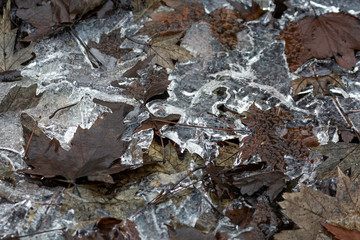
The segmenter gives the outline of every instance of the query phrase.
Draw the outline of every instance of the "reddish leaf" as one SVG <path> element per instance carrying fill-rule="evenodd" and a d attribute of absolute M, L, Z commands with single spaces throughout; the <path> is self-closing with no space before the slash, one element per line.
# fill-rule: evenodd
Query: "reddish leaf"
<path fill-rule="evenodd" d="M 152 21 L 145 23 L 143 28 L 139 30 L 138 34 L 143 34 L 148 35 L 153 38 L 158 36 L 174 34 L 185 31 L 190 28 L 193 23 L 201 19 L 201 18 L 205 13 L 202 3 L 182 1 L 172 0 L 163 0 L 164 3 L 169 7 L 174 9 L 174 11 L 161 12 L 150 15 Z"/>
<path fill-rule="evenodd" d="M 225 46 L 234 47 L 237 45 L 237 38 L 236 34 L 240 31 L 241 22 L 240 24 L 240 16 L 236 11 L 229 9 L 217 9 L 215 10 L 209 14 L 209 22 L 211 25 L 211 29 L 214 35 L 218 37 L 221 43 L 225 45 Z"/>
<path fill-rule="evenodd" d="M 247 112 L 247 117 L 241 120 L 243 123 L 253 130 L 252 134 L 246 137 L 241 140 L 242 146 L 241 148 L 242 152 L 241 157 L 243 161 L 257 154 L 262 160 L 268 163 L 271 167 L 275 167 L 277 169 L 284 169 L 285 165 L 284 159 L 284 155 L 289 155 L 299 159 L 307 159 L 310 153 L 305 143 L 309 137 L 302 138 L 302 136 L 291 136 L 291 132 L 284 136 L 279 134 L 285 129 L 285 121 L 293 119 L 292 115 L 279 109 L 281 108 L 274 107 L 266 111 L 262 111 L 253 104 Z"/>
<path fill-rule="evenodd" d="M 254 218 L 252 217 L 255 211 L 255 208 L 251 208 L 245 205 L 245 204 L 243 205 L 242 205 L 240 209 L 236 208 L 232 210 L 230 210 L 228 209 L 225 214 L 231 221 L 233 223 L 240 226 L 242 228 L 246 228 L 252 220 Z"/>
<path fill-rule="evenodd" d="M 252 21 L 257 19 L 261 17 L 265 12 L 266 11 L 262 10 L 259 4 L 253 1 L 252 0 L 252 5 L 253 6 L 249 7 L 240 2 L 237 2 L 229 0 L 227 1 L 234 7 L 235 11 L 237 11 L 240 16 L 240 18 L 244 20 L 245 21 Z"/>
<path fill-rule="evenodd" d="M 89 41 L 88 43 L 88 47 L 93 48 L 95 48 L 108 55 L 112 56 L 117 59 L 119 59 L 124 55 L 130 51 L 132 49 L 123 49 L 119 47 L 123 41 L 125 39 L 120 37 L 120 30 L 118 29 L 113 31 L 108 34 L 102 34 L 99 43 L 97 43 L 93 41 Z"/>
<path fill-rule="evenodd" d="M 357 18 L 351 15 L 343 13 L 329 13 L 319 16 L 304 18 L 298 21 L 292 22 L 288 25 L 278 37 L 279 40 L 285 40 L 286 43 L 285 50 L 290 69 L 294 71 L 306 61 L 313 57 L 320 59 L 334 57 L 339 65 L 349 70 L 351 70 L 356 64 L 356 62 L 354 50 L 360 50 L 360 20 Z"/>
<path fill-rule="evenodd" d="M 90 129 L 86 129 L 78 128 L 71 143 L 72 147 L 69 151 L 62 149 L 58 140 L 54 139 L 50 139 L 43 134 L 35 134 L 32 136 L 28 151 L 25 160 L 28 165 L 34 168 L 30 170 L 26 169 L 20 171 L 28 174 L 41 175 L 48 178 L 59 175 L 64 177 L 69 180 L 73 180 L 85 176 L 94 176 L 99 181 L 98 173 L 109 174 L 106 171 L 116 159 L 120 158 L 127 148 L 130 142 L 122 141 L 119 137 L 125 129 L 123 121 L 124 117 L 132 110 L 132 106 L 123 103 L 119 103 L 112 106 L 113 113 L 107 113 L 103 114 L 103 118 L 99 118 Z M 23 125 L 25 143 L 29 141 L 33 129 L 29 129 Z M 121 167 L 115 170 L 119 171 L 125 170 Z"/>
<path fill-rule="evenodd" d="M 326 230 L 327 230 L 333 234 L 337 239 L 342 240 L 360 240 L 360 231 L 359 231 L 356 229 L 349 230 L 345 228 L 339 226 L 335 226 L 327 223 L 321 223 L 322 226 L 326 228 Z"/>

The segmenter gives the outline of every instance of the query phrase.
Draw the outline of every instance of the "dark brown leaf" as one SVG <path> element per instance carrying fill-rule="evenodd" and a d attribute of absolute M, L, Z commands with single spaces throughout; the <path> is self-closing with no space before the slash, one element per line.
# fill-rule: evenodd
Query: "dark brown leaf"
<path fill-rule="evenodd" d="M 307 17 L 289 24 L 278 37 L 279 40 L 285 40 L 286 43 L 285 50 L 290 69 L 294 71 L 310 58 L 327 59 L 334 56 L 338 64 L 344 68 L 350 70 L 356 65 L 356 62 L 354 50 L 360 50 L 360 20 L 357 18 L 351 15 L 343 13 L 328 13 L 320 16 Z"/>
<path fill-rule="evenodd" d="M 122 141 L 119 137 L 125 129 L 123 121 L 124 117 L 132 110 L 132 106 L 123 103 L 113 104 L 112 113 L 107 113 L 103 114 L 103 118 L 99 118 L 90 129 L 86 129 L 78 128 L 71 143 L 72 147 L 69 151 L 62 149 L 59 142 L 55 139 L 50 139 L 43 134 L 39 135 L 34 134 L 31 139 L 28 151 L 25 160 L 27 164 L 34 169 L 26 169 L 20 171 L 22 172 L 35 175 L 40 175 L 49 178 L 59 175 L 64 177 L 69 180 L 73 180 L 85 176 L 98 176 L 97 172 L 106 171 L 116 159 L 120 158 L 127 148 L 130 142 Z M 23 129 L 25 142 L 29 141 L 33 129 L 29 129 L 23 125 Z M 124 170 L 120 167 L 119 171 Z"/>
<path fill-rule="evenodd" d="M 70 26 L 83 17 L 87 13 L 95 8 L 104 4 L 105 0 L 57 0 L 47 1 L 37 0 L 31 1 L 15 0 L 15 2 L 18 7 L 16 15 L 24 21 L 36 28 L 35 32 L 32 33 L 22 40 L 26 41 L 30 41 L 41 38 L 49 34 L 53 34 L 59 32 L 65 27 Z"/>
<path fill-rule="evenodd" d="M 36 107 L 42 95 L 42 93 L 38 95 L 36 95 L 37 84 L 34 84 L 28 87 L 24 87 L 16 86 L 12 88 L 2 100 L 0 104 L 0 113 L 10 111 L 16 111 L 23 110 L 31 108 Z"/>
<path fill-rule="evenodd" d="M 123 75 L 123 77 L 132 78 L 138 78 L 140 77 L 137 72 L 139 70 L 145 69 L 147 66 L 152 60 L 155 55 L 151 55 L 153 56 L 149 56 L 144 60 L 138 62 L 130 69 L 126 71 Z"/>
<path fill-rule="evenodd" d="M 241 227 L 242 228 L 246 228 L 252 220 L 253 219 L 253 215 L 255 211 L 255 208 L 251 208 L 245 205 L 245 204 L 243 205 L 242 205 L 240 209 L 238 208 L 231 210 L 228 209 L 225 214 L 231 221 L 233 223 Z"/>
<path fill-rule="evenodd" d="M 266 111 L 262 111 L 253 104 L 246 113 L 247 117 L 241 120 L 243 123 L 253 130 L 251 135 L 246 137 L 241 140 L 241 147 L 242 153 L 241 157 L 243 161 L 257 154 L 263 161 L 267 162 L 270 166 L 280 170 L 285 168 L 284 155 L 288 155 L 303 160 L 307 159 L 310 153 L 305 143 L 311 135 L 309 137 L 309 132 L 305 132 L 306 137 L 300 136 L 291 136 L 291 134 L 283 136 L 284 135 L 279 134 L 285 130 L 285 122 L 294 119 L 292 115 L 279 109 L 281 108 L 274 107 Z"/>
<path fill-rule="evenodd" d="M 0 82 L 12 82 L 21 80 L 22 78 L 20 71 L 13 71 L 15 70 L 12 71 L 0 72 Z"/>
<path fill-rule="evenodd" d="M 156 117 L 152 115 L 150 115 L 150 118 L 144 121 L 141 125 L 136 131 L 137 132 L 148 129 L 153 129 L 159 131 L 162 127 L 171 123 L 172 122 L 176 123 L 180 119 L 181 115 L 173 114 L 171 114 L 167 116 L 162 118 Z"/>
<path fill-rule="evenodd" d="M 297 95 L 309 85 L 313 85 L 313 94 L 314 96 L 323 95 L 328 95 L 329 91 L 328 84 L 332 85 L 332 86 L 341 88 L 345 91 L 345 87 L 343 84 L 341 80 L 341 76 L 338 75 L 334 73 L 330 73 L 332 74 L 322 76 L 308 77 L 301 77 L 292 81 L 293 95 Z"/>
<path fill-rule="evenodd" d="M 245 21 L 252 21 L 257 19 L 261 17 L 265 12 L 266 11 L 262 10 L 258 3 L 252 1 L 252 5 L 253 6 L 249 7 L 244 4 L 240 2 L 237 2 L 229 0 L 227 1 L 234 7 L 235 11 L 237 11 L 240 16 L 240 18 L 244 20 Z"/>
<path fill-rule="evenodd" d="M 103 33 L 100 38 L 99 44 L 93 41 L 89 41 L 88 43 L 88 47 L 97 49 L 101 52 L 113 57 L 117 59 L 119 59 L 124 55 L 130 51 L 132 49 L 124 49 L 120 48 L 120 46 L 124 39 L 120 37 L 120 31 L 121 30 L 118 29 L 114 30 L 108 34 Z"/>
<path fill-rule="evenodd" d="M 195 228 L 187 227 L 178 227 L 175 229 L 172 227 L 168 225 L 167 226 L 168 228 L 168 232 L 170 240 L 183 240 L 187 239 L 196 240 L 215 240 L 215 238 L 212 233 L 210 233 L 206 234 Z"/>

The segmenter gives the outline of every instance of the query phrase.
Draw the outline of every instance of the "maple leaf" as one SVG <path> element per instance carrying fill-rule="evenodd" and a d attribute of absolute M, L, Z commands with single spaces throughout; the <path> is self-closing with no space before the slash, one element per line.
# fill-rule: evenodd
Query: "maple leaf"
<path fill-rule="evenodd" d="M 8 1 L 3 11 L 3 15 L 1 19 L 0 26 L 0 47 L 2 51 L 0 58 L 0 71 L 5 72 L 5 71 L 16 70 L 20 69 L 22 63 L 27 61 L 32 58 L 33 44 L 25 48 L 23 48 L 14 53 L 15 41 L 16 43 L 17 28 L 11 30 L 11 23 L 9 17 L 10 10 L 11 6 L 11 1 L 9 0 Z"/>
<path fill-rule="evenodd" d="M 310 153 L 307 144 L 313 145 L 313 141 L 308 141 L 313 134 L 306 131 L 299 131 L 297 132 L 302 133 L 306 136 L 297 135 L 290 133 L 295 130 L 285 128 L 285 121 L 292 120 L 293 116 L 289 113 L 282 111 L 279 107 L 274 107 L 266 111 L 263 111 L 252 104 L 247 112 L 246 110 L 247 117 L 240 121 L 253 130 L 251 135 L 246 137 L 241 140 L 241 154 L 242 162 L 257 154 L 264 161 L 268 163 L 272 167 L 279 169 L 285 168 L 284 155 L 289 155 L 299 159 L 307 159 Z M 278 134 L 286 129 L 288 134 L 282 135 Z"/>
<path fill-rule="evenodd" d="M 180 39 L 182 37 L 182 33 L 173 35 L 165 36 L 160 36 L 151 40 L 149 44 L 151 46 L 148 52 L 148 56 L 155 55 L 151 62 L 153 64 L 157 64 L 165 68 L 176 69 L 172 61 L 172 60 L 185 61 L 194 58 L 189 51 L 182 47 L 176 44 Z"/>
<path fill-rule="evenodd" d="M 328 95 L 329 91 L 328 84 L 332 85 L 332 86 L 341 88 L 345 91 L 345 87 L 343 84 L 341 80 L 341 76 L 338 75 L 334 73 L 330 73 L 332 74 L 327 75 L 311 77 L 301 77 L 292 81 L 293 95 L 297 95 L 309 85 L 313 85 L 313 94 L 314 96 L 323 95 Z"/>
<path fill-rule="evenodd" d="M 349 178 L 338 168 L 338 182 L 337 186 L 336 197 L 332 197 L 314 189 L 301 185 L 301 189 L 300 192 L 290 193 L 285 193 L 283 196 L 285 201 L 279 203 L 283 209 L 282 212 L 292 219 L 300 228 L 299 230 L 287 231 L 283 231 L 275 236 L 275 239 L 317 239 L 324 231 L 322 228 L 320 223 L 325 222 L 335 226 L 345 228 L 349 230 L 360 230 L 360 188 L 358 183 L 351 183 Z"/>
<path fill-rule="evenodd" d="M 174 11 L 161 12 L 152 14 L 149 17 L 153 20 L 145 23 L 143 28 L 141 28 L 137 34 L 142 34 L 150 36 L 152 38 L 164 35 L 174 34 L 186 31 L 195 22 L 201 19 L 205 12 L 202 4 L 195 2 L 180 1 L 174 0 L 162 0 L 167 6 L 174 9 Z"/>
<path fill-rule="evenodd" d="M 288 26 L 284 29 L 277 39 L 286 41 L 285 51 L 287 56 L 287 60 L 291 71 L 295 71 L 299 67 L 306 61 L 314 57 L 320 59 L 335 57 L 336 62 L 345 69 L 351 70 L 356 64 L 356 62 L 354 50 L 360 50 L 360 20 L 357 18 L 351 15 L 343 13 L 328 13 L 320 16 L 308 17 L 294 22 L 290 22 Z"/>
<path fill-rule="evenodd" d="M 130 51 L 132 49 L 124 49 L 119 47 L 123 41 L 125 39 L 120 37 L 120 29 L 116 29 L 111 32 L 107 34 L 104 33 L 101 35 L 99 43 L 97 43 L 93 41 L 89 41 L 87 45 L 88 45 L 89 48 L 95 48 L 108 55 L 113 57 L 117 59 L 119 59 L 124 55 Z"/>
<path fill-rule="evenodd" d="M 31 139 L 25 160 L 27 164 L 33 168 L 21 170 L 21 172 L 36 175 L 41 175 L 48 178 L 54 177 L 59 175 L 64 177 L 69 180 L 74 180 L 81 177 L 88 176 L 95 176 L 98 181 L 97 173 L 104 175 L 122 171 L 128 168 L 120 166 L 116 169 L 111 169 L 111 173 L 107 172 L 114 161 L 120 158 L 127 148 L 129 143 L 122 140 L 119 137 L 125 129 L 123 121 L 124 117 L 132 110 L 132 106 L 122 103 L 112 104 L 113 113 L 105 113 L 103 118 L 98 118 L 90 129 L 86 129 L 78 128 L 71 143 L 72 148 L 68 151 L 61 148 L 59 141 L 55 139 L 50 139 L 43 134 L 34 134 Z M 27 143 L 30 138 L 33 129 L 29 129 L 23 125 L 24 138 Z"/>

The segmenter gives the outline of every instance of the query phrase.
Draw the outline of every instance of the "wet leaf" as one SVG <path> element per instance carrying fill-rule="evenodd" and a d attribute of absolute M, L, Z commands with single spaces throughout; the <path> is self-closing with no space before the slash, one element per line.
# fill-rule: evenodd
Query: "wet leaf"
<path fill-rule="evenodd" d="M 9 17 L 11 5 L 11 1 L 9 0 L 8 1 L 3 11 L 3 15 L 1 19 L 0 26 L 0 46 L 1 50 L 0 65 L 0 71 L 3 72 L 13 70 L 18 70 L 21 68 L 21 64 L 31 59 L 33 50 L 33 44 L 25 48 L 23 48 L 15 52 L 14 51 L 15 44 L 16 42 L 17 28 L 11 30 L 11 23 Z"/>
<path fill-rule="evenodd" d="M 328 13 L 320 16 L 307 17 L 297 21 L 289 23 L 288 25 L 278 37 L 277 40 L 285 40 L 286 43 L 285 50 L 290 69 L 294 71 L 310 58 L 327 59 L 331 57 L 335 57 L 336 62 L 345 69 L 351 70 L 356 64 L 356 62 L 354 50 L 360 50 L 360 23 L 359 19 L 351 15 L 343 13 Z"/>
<path fill-rule="evenodd" d="M 283 189 L 287 185 L 285 180 L 289 178 L 281 171 L 273 171 L 271 172 L 264 172 L 253 174 L 249 176 L 235 180 L 231 183 L 235 186 L 240 189 L 241 194 L 252 195 L 256 192 L 266 187 L 265 195 L 269 197 L 272 202 Z"/>
<path fill-rule="evenodd" d="M 209 23 L 211 24 L 211 28 L 213 35 L 217 36 L 222 44 L 231 48 L 235 47 L 237 44 L 237 34 L 240 30 L 241 23 L 240 22 L 240 15 L 236 11 L 229 9 L 216 9 L 209 14 Z"/>
<path fill-rule="evenodd" d="M 319 152 L 327 158 L 322 164 L 318 166 L 316 170 L 318 174 L 317 178 L 322 179 L 326 179 L 332 177 L 337 177 L 337 166 L 343 171 L 350 170 L 350 178 L 354 181 L 358 179 L 360 175 L 360 165 L 359 167 L 360 149 L 359 144 L 351 143 L 339 142 L 335 144 L 330 142 L 326 145 L 319 146 L 311 149 Z"/>
<path fill-rule="evenodd" d="M 173 60 L 182 61 L 186 61 L 190 59 L 194 58 L 189 51 L 182 47 L 177 44 L 182 36 L 181 32 L 180 34 L 171 35 L 167 36 L 162 36 L 152 39 L 149 44 L 151 47 L 148 52 L 148 56 L 155 55 L 151 62 L 153 64 L 157 64 L 165 68 L 175 69 L 173 62 Z"/>
<path fill-rule="evenodd" d="M 156 69 L 152 68 L 148 70 L 147 75 L 144 82 L 143 82 L 139 79 L 133 82 L 128 88 L 129 92 L 138 100 L 145 102 L 143 103 L 147 103 L 149 99 L 154 97 L 155 96 L 160 95 L 167 91 L 167 88 L 171 81 L 168 80 L 168 74 L 166 70 L 162 68 L 163 69 Z"/>
<path fill-rule="evenodd" d="M 35 27 L 37 29 L 28 36 L 23 39 L 25 41 L 30 41 L 41 38 L 44 36 L 57 33 L 66 27 L 72 25 L 90 11 L 104 4 L 107 0 L 57 0 L 47 1 L 37 0 L 31 1 L 15 0 L 15 2 L 18 7 L 16 14 L 19 18 Z"/>
<path fill-rule="evenodd" d="M 314 189 L 301 185 L 301 189 L 300 192 L 292 193 L 285 193 L 283 196 L 285 201 L 279 203 L 283 209 L 282 212 L 292 219 L 299 227 L 301 229 L 290 231 L 283 231 L 279 234 L 275 235 L 275 239 L 315 239 L 324 231 L 320 223 L 324 222 L 351 230 L 354 229 L 360 229 L 360 217 L 359 213 L 360 209 L 360 189 L 358 183 L 351 183 L 349 178 L 338 168 L 338 181 L 336 197 L 332 197 Z"/>
<path fill-rule="evenodd" d="M 161 118 L 159 117 L 155 117 L 154 115 L 150 115 L 150 118 L 141 123 L 141 126 L 135 130 L 137 132 L 148 129 L 153 129 L 157 131 L 159 131 L 163 126 L 171 124 L 171 122 L 177 123 L 181 116 L 181 115 L 174 114 L 170 114 L 170 115 Z"/>
<path fill-rule="evenodd" d="M 146 59 L 138 62 L 130 69 L 126 71 L 123 75 L 123 77 L 132 78 L 138 78 L 140 77 L 137 72 L 139 70 L 145 69 L 152 60 L 154 56 L 154 55 L 147 57 Z M 112 84 L 113 86 L 113 83 Z"/>
<path fill-rule="evenodd" d="M 71 143 L 72 147 L 69 151 L 62 149 L 58 140 L 54 139 L 50 139 L 44 135 L 33 135 L 29 147 L 25 160 L 27 164 L 34 169 L 27 169 L 21 170 L 22 172 L 35 175 L 40 175 L 49 178 L 59 175 L 64 177 L 69 180 L 74 180 L 81 177 L 88 176 L 98 176 L 97 173 L 105 171 L 102 175 L 109 171 L 114 172 L 108 169 L 115 160 L 120 158 L 127 148 L 130 143 L 124 141 L 119 138 L 125 129 L 125 125 L 123 122 L 124 117 L 132 110 L 132 106 L 123 103 L 113 104 L 112 113 L 106 113 L 94 123 L 90 129 L 86 129 L 78 128 Z M 29 129 L 23 126 L 25 143 L 29 141 L 33 129 Z M 119 167 L 117 170 L 119 172 L 128 168 L 128 166 Z"/>
<path fill-rule="evenodd" d="M 173 11 L 160 12 L 149 15 L 152 21 L 145 23 L 143 28 L 139 30 L 138 34 L 147 35 L 153 38 L 160 36 L 180 33 L 181 32 L 185 32 L 195 22 L 201 19 L 205 12 L 202 4 L 197 2 L 192 2 L 172 0 L 162 0 L 167 6 L 174 9 Z"/>
<path fill-rule="evenodd" d="M 13 71 L 0 72 L 0 82 L 9 82 L 20 81 L 22 78 L 20 71 L 19 71 L 11 70 Z"/>
<path fill-rule="evenodd" d="M 245 21 L 252 21 L 257 19 L 261 17 L 265 12 L 266 11 L 262 10 L 259 4 L 253 1 L 251 7 L 249 7 L 244 4 L 240 2 L 237 2 L 230 0 L 227 1 L 233 6 L 235 11 L 237 11 L 240 16 L 240 18 L 244 20 Z"/>
<path fill-rule="evenodd" d="M 313 85 L 313 94 L 314 96 L 323 95 L 328 95 L 329 91 L 328 84 L 332 86 L 341 88 L 345 91 L 345 87 L 343 84 L 341 80 L 341 76 L 338 75 L 334 73 L 330 73 L 332 74 L 322 76 L 308 77 L 301 77 L 292 81 L 293 95 L 297 95 L 302 91 L 309 85 Z"/>
<path fill-rule="evenodd" d="M 360 233 L 359 231 L 355 229 L 351 230 L 346 229 L 342 227 L 336 226 L 329 224 L 325 223 L 321 223 L 322 226 L 336 237 L 336 239 L 343 240 L 360 240 Z"/>
<path fill-rule="evenodd" d="M 16 86 L 11 89 L 8 93 L 2 100 L 0 104 L 0 113 L 4 112 L 13 111 L 19 111 L 27 109 L 36 107 L 39 102 L 42 95 L 42 93 L 38 95 L 36 94 L 37 84 L 34 84 L 28 87 L 24 87 Z"/>
<path fill-rule="evenodd" d="M 117 59 L 119 59 L 124 55 L 130 51 L 132 49 L 124 49 L 120 48 L 121 43 L 123 42 L 124 38 L 121 38 L 120 29 L 116 29 L 114 30 L 108 34 L 103 33 L 100 38 L 99 44 L 93 41 L 89 41 L 87 45 L 91 48 L 95 48 L 99 50 L 101 52 L 105 54 L 113 57 Z"/>
<path fill-rule="evenodd" d="M 161 0 L 132 0 L 132 10 L 135 17 L 136 15 L 136 18 L 139 18 L 143 16 L 147 13 L 156 9 L 161 5 Z"/>
<path fill-rule="evenodd" d="M 242 149 L 241 157 L 243 161 L 257 155 L 264 161 L 268 163 L 271 168 L 279 169 L 280 170 L 285 168 L 284 155 L 292 156 L 298 159 L 306 160 L 308 157 L 310 152 L 307 145 L 307 138 L 309 137 L 309 133 L 305 132 L 307 137 L 305 138 L 300 135 L 295 136 L 291 134 L 286 135 L 287 130 L 285 130 L 285 122 L 293 119 L 292 115 L 283 111 L 278 107 L 274 107 L 268 110 L 264 111 L 258 108 L 253 104 L 246 113 L 247 117 L 240 121 L 253 130 L 252 134 L 246 137 L 241 140 L 241 151 Z"/>
<path fill-rule="evenodd" d="M 197 229 L 196 228 L 188 227 L 182 226 L 184 227 L 177 227 L 176 229 L 168 225 L 167 224 L 168 229 L 169 239 L 172 240 L 183 240 L 187 239 L 200 240 L 215 240 L 215 238 L 212 233 L 207 233 L 209 234 L 204 233 Z"/>

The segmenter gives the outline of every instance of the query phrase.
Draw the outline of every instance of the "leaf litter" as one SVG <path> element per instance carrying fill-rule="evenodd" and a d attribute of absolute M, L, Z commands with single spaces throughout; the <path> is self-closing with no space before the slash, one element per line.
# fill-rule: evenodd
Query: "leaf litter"
<path fill-rule="evenodd" d="M 74 39 L 66 32 L 42 43 L 46 48 L 37 47 L 37 58 L 34 64 L 22 70 L 26 80 L 38 82 L 38 92 L 44 92 L 37 106 L 14 112 L 26 111 L 36 122 L 29 128 L 37 131 L 32 135 L 44 135 L 48 140 L 55 137 L 59 140 L 59 151 L 64 152 L 60 147 L 68 144 L 68 154 L 72 152 L 71 141 L 76 141 L 78 125 L 91 131 L 96 131 L 98 115 L 112 116 L 108 108 L 101 108 L 93 102 L 94 98 L 113 102 L 127 102 L 135 109 L 119 119 L 118 125 L 124 122 L 128 125 L 120 139 L 130 146 L 142 141 L 140 148 L 134 148 L 137 153 L 122 157 L 100 170 L 92 170 L 84 175 L 78 173 L 65 177 L 77 181 L 77 187 L 69 189 L 55 197 L 54 182 L 46 179 L 17 177 L 26 181 L 34 181 L 54 194 L 51 200 L 42 199 L 44 206 L 31 210 L 37 203 L 30 201 L 25 205 L 17 200 L 12 209 L 20 209 L 33 219 L 31 229 L 18 229 L 16 237 L 22 234 L 43 234 L 61 239 L 74 233 L 93 234 L 91 228 L 84 227 L 89 220 L 93 222 L 104 217 L 116 218 L 117 223 L 133 221 L 141 238 L 169 239 L 169 229 L 165 224 L 170 224 L 180 235 L 190 231 L 205 236 L 229 238 L 271 238 L 277 231 L 291 229 L 291 224 L 281 225 L 284 217 L 279 218 L 277 202 L 282 197 L 282 191 L 291 192 L 300 179 L 312 186 L 316 183 L 317 167 L 328 153 L 311 151 L 307 147 L 337 139 L 339 133 L 328 120 L 344 121 L 344 117 L 339 112 L 344 111 L 352 121 L 345 121 L 356 132 L 359 125 L 356 117 L 358 105 L 354 100 L 359 87 L 355 84 L 358 72 L 348 73 L 335 67 L 329 71 L 339 73 L 347 87 L 348 98 L 337 98 L 337 105 L 332 95 L 317 99 L 310 95 L 293 101 L 290 94 L 291 76 L 284 61 L 273 61 L 284 58 L 283 45 L 275 41 L 276 35 L 280 33 L 276 20 L 271 31 L 265 16 L 258 20 L 244 24 L 248 36 L 240 44 L 247 43 L 243 50 L 240 45 L 230 44 L 232 51 L 219 37 L 215 37 L 207 18 L 199 22 L 191 19 L 181 31 L 183 38 L 179 38 L 176 45 L 186 49 L 182 42 L 191 32 L 192 25 L 210 27 L 203 34 L 209 37 L 210 59 L 204 59 L 195 53 L 203 51 L 194 44 L 191 54 L 198 57 L 182 62 L 172 62 L 174 67 L 159 72 L 167 71 L 163 86 L 155 87 L 158 79 L 147 82 L 147 72 L 153 70 L 149 60 L 135 67 L 138 60 L 130 60 L 135 56 L 139 59 L 146 59 L 148 44 L 134 48 L 136 43 L 127 40 L 120 43 L 124 49 L 135 48 L 121 57 L 112 68 L 94 69 L 89 65 L 79 46 L 68 45 Z M 129 36 L 136 41 L 147 42 L 144 38 L 133 35 L 142 26 L 122 11 L 120 19 L 112 18 L 104 29 L 109 33 L 121 26 L 119 37 Z M 90 20 L 74 27 L 85 43 L 101 36 L 102 32 L 94 33 L 100 21 Z M 148 116 L 153 116 L 148 120 L 163 119 L 172 115 L 179 116 L 170 124 L 148 126 L 156 130 L 157 134 L 149 135 L 147 130 L 135 132 Z M 41 233 L 45 228 L 35 227 L 43 208 L 54 213 L 49 219 L 54 225 L 47 225 L 48 233 Z M 19 169 L 14 158 L 17 154 L 5 145 L 1 151 L 1 161 L 10 162 Z M 314 62 L 317 73 L 324 75 L 328 74 L 331 61 Z M 105 235 L 116 231 L 125 234 L 133 233 L 134 225 L 130 229 L 123 225 L 114 230 L 108 229 Z M 122 216 L 110 206 L 115 205 L 124 210 L 130 201 L 135 203 Z M 173 1 L 164 1 L 167 6 L 180 4 L 178 9 L 186 10 L 187 5 Z M 269 81 L 269 76 L 259 77 L 258 72 L 266 72 L 270 69 L 275 78 Z M 122 165 L 132 161 L 130 156 L 139 156 L 141 164 Z M 243 30 L 231 27 L 229 41 L 240 36 L 232 33 Z M 207 222 L 212 228 L 201 228 L 201 221 L 209 215 Z M 174 23 L 169 29 L 172 36 L 179 30 Z M 133 67 L 132 80 L 123 74 Z M 4 178 L 0 184 L 6 188 L 12 183 Z M 302 74 L 309 76 L 308 70 L 305 63 Z M 272 147 L 271 142 L 280 142 L 280 148 Z M 22 226 L 24 221 L 15 220 L 12 224 Z M 169 16 L 170 12 L 160 10 L 161 16 Z M 221 143 L 225 146 L 219 157 L 218 152 Z M 8 124 L 7 128 L 14 133 L 14 125 Z M 157 142 L 151 143 L 151 136 L 157 136 Z M 128 90 L 132 83 L 134 93 L 129 94 Z M 328 221 L 337 228 L 347 228 Z M 185 226 L 176 228 L 175 221 Z M 200 9 L 206 9 L 208 1 L 202 1 L 206 5 Z M 114 81 L 121 88 L 111 86 Z M 3 112 L 2 116 L 9 116 L 10 112 Z M 64 118 L 71 122 L 62 124 Z M 89 176 L 87 180 L 77 176 Z M 58 214 L 61 205 L 63 215 Z M 250 216 L 242 221 L 244 214 Z M 228 110 L 220 113 L 219 108 Z M 62 53 L 53 50 L 64 49 Z M 233 11 L 217 10 L 224 13 Z M 250 145 L 252 150 L 243 146 Z M 57 188 L 63 189 L 58 182 Z M 59 172 L 64 176 L 68 172 Z M 146 136 L 150 139 L 140 140 Z"/>

